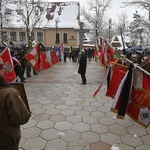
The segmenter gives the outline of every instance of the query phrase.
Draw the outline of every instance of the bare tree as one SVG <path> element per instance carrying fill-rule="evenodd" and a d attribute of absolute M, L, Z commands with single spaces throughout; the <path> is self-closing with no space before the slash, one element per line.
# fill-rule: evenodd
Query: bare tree
<path fill-rule="evenodd" d="M 35 0 L 37 1 L 31 0 L 23 0 L 19 1 L 16 1 L 14 2 L 18 4 L 18 8 L 17 9 L 15 8 L 11 8 L 10 12 L 15 11 L 17 14 L 14 16 L 16 17 L 22 21 L 23 22 L 27 37 L 27 42 L 29 50 L 32 46 L 32 40 L 31 42 L 32 33 L 34 29 L 37 24 L 40 24 L 41 18 L 43 17 L 41 17 L 44 12 L 44 7 L 41 5 L 43 4 L 42 1 L 38 0 L 39 1 Z M 10 25 L 11 21 L 10 23 L 9 20 L 11 20 L 12 16 L 11 14 L 6 16 L 5 17 L 6 20 L 7 18 L 8 22 L 6 22 Z M 2 6 L 6 7 L 3 9 L 7 9 L 7 3 L 10 3 L 12 1 L 12 3 L 15 1 L 9 0 L 8 0 L 3 3 L 4 4 L 6 4 Z"/>
<path fill-rule="evenodd" d="M 131 6 L 132 5 L 140 7 L 143 9 L 147 10 L 149 13 L 149 21 L 150 19 L 150 0 L 133 0 L 129 2 L 127 1 L 128 2 L 124 2 L 122 3 L 126 5 L 124 6 Z"/>
<path fill-rule="evenodd" d="M 107 10 L 108 9 L 111 2 L 111 0 L 87 0 L 88 7 L 87 5 L 86 9 L 84 6 L 81 10 L 81 15 L 83 16 L 86 23 L 89 24 L 90 27 L 92 31 L 93 34 L 94 32 L 93 39 L 95 41 L 97 41 L 96 44 L 100 43 L 98 41 L 98 40 L 100 36 L 103 36 L 104 18 L 104 16 Z"/>

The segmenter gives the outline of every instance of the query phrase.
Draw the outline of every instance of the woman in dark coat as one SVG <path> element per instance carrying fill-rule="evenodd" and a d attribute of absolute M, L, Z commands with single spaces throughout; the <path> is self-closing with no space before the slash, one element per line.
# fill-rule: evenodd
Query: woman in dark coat
<path fill-rule="evenodd" d="M 85 84 L 86 84 L 86 74 L 85 76 L 86 72 L 87 61 L 87 57 L 84 50 L 81 50 L 81 57 L 79 62 L 79 66 L 78 73 L 81 74 L 82 83 Z"/>

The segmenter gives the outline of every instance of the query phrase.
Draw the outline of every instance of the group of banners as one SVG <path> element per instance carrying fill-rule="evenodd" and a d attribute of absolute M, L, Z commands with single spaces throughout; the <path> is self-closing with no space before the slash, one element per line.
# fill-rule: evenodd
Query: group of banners
<path fill-rule="evenodd" d="M 113 59 L 112 58 L 111 54 L 116 55 L 113 53 L 109 53 L 113 51 L 111 45 L 106 43 L 105 47 L 104 46 L 103 39 L 101 39 L 101 43 L 103 44 L 101 48 L 102 53 L 101 58 L 101 64 L 106 67 L 106 71 L 102 81 L 99 87 L 96 91 L 93 96 L 96 96 L 98 92 L 102 86 L 105 81 L 109 82 L 106 93 L 106 96 L 108 96 L 114 99 L 114 100 L 111 107 L 111 111 L 117 113 L 117 118 L 121 119 L 125 119 L 124 118 L 126 114 L 133 120 L 139 124 L 145 127 L 148 127 L 150 123 L 150 76 L 142 71 L 143 70 L 138 68 L 140 67 L 136 67 L 136 65 L 132 63 L 129 67 L 122 65 L 124 64 L 115 63 L 118 62 L 119 58 Z M 108 79 L 109 72 L 111 72 L 110 79 L 110 81 L 106 80 Z M 108 61 L 108 55 L 110 55 L 110 59 Z M 108 48 L 106 49 L 109 45 L 109 51 Z"/>
<path fill-rule="evenodd" d="M 35 47 L 24 56 L 27 60 L 28 61 L 30 62 L 34 69 L 38 72 L 42 70 L 45 70 L 49 68 L 53 65 L 59 62 L 59 59 L 57 51 L 53 50 L 43 51 L 42 50 L 40 46 L 40 43 L 39 43 L 35 45 Z M 8 82 L 13 82 L 17 79 L 16 74 L 14 70 L 13 57 L 11 55 L 10 50 L 8 47 L 0 53 L 0 57 L 3 61 L 5 65 L 4 79 Z"/>

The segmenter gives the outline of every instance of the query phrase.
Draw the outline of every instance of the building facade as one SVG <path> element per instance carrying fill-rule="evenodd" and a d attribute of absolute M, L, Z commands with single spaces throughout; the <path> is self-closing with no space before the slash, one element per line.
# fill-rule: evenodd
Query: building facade
<path fill-rule="evenodd" d="M 1 42 L 9 43 L 12 42 L 16 44 L 23 44 L 21 43 L 27 44 L 27 41 L 30 40 L 34 43 L 41 42 L 46 46 L 59 46 L 63 43 L 66 47 L 74 46 L 72 47 L 79 47 L 79 33 L 75 32 L 74 31 L 75 28 L 79 28 L 80 16 L 80 6 L 79 2 L 49 2 L 37 1 L 31 0 L 33 1 L 27 1 L 30 3 L 26 6 L 25 0 L 20 1 L 16 1 L 10 0 L 4 1 L 2 0 L 1 5 Z M 29 36 L 30 34 L 30 38 L 29 40 Z"/>

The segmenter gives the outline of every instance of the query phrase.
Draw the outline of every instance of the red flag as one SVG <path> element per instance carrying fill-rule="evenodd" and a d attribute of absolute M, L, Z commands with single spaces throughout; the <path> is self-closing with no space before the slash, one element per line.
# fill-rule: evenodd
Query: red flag
<path fill-rule="evenodd" d="M 106 96 L 109 96 L 113 98 L 115 97 L 117 90 L 121 82 L 121 81 L 125 75 L 127 71 L 127 67 L 121 66 L 123 65 L 115 64 L 112 77 L 110 82 L 109 87 L 106 93 Z"/>
<path fill-rule="evenodd" d="M 53 65 L 59 62 L 59 59 L 58 58 L 55 50 L 52 50 L 52 54 L 51 52 L 52 56 L 52 63 Z"/>
<path fill-rule="evenodd" d="M 51 67 L 50 61 L 48 57 L 46 52 L 41 52 L 41 57 L 43 66 L 43 70 L 44 68 L 45 70 Z"/>
<path fill-rule="evenodd" d="M 133 85 L 131 94 L 131 98 L 128 105 L 127 114 L 136 122 L 145 127 L 148 127 L 150 123 L 150 77 L 142 72 L 141 70 L 137 69 L 136 68 L 135 72 Z"/>
<path fill-rule="evenodd" d="M 30 62 L 35 70 L 38 72 L 42 69 L 41 65 L 42 67 L 41 53 L 40 45 L 38 44 L 34 46 L 36 47 L 32 48 L 34 49 L 32 50 L 25 56 L 28 61 L 30 61 Z"/>
<path fill-rule="evenodd" d="M 114 48 L 111 46 L 112 45 L 108 43 L 110 42 L 106 42 L 106 49 L 108 62 L 111 64 L 113 62 L 117 62 L 118 61 L 117 58 Z"/>
<path fill-rule="evenodd" d="M 13 62 L 11 57 L 10 50 L 11 49 L 7 48 L 0 54 L 0 57 L 3 61 L 5 65 L 6 68 L 4 74 L 4 79 L 8 82 L 13 82 L 16 78 L 16 74 L 15 74 Z"/>
<path fill-rule="evenodd" d="M 123 119 L 126 113 L 126 112 L 128 105 L 130 99 L 132 86 L 133 80 L 133 67 L 131 64 L 130 66 L 124 77 L 121 82 L 118 89 L 116 94 L 114 100 L 111 110 L 117 112 L 118 112 L 117 118 L 119 118 Z"/>

